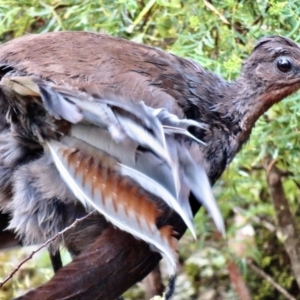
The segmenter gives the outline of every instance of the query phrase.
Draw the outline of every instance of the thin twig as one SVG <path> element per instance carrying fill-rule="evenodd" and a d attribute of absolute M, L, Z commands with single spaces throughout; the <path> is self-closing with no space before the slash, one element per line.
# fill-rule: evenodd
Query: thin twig
<path fill-rule="evenodd" d="M 276 226 L 269 222 L 259 217 L 254 215 L 249 218 L 256 223 L 257 223 L 263 226 L 271 232 L 275 232 L 276 230 Z M 245 210 L 239 207 L 234 207 L 234 211 L 241 214 L 246 215 L 246 214 Z"/>
<path fill-rule="evenodd" d="M 31 254 L 21 261 L 17 267 L 1 282 L 0 283 L 0 290 L 4 284 L 9 281 L 20 268 L 23 265 L 29 260 L 33 257 L 34 253 L 35 254 L 62 235 L 66 232 L 72 228 L 76 227 L 77 224 L 87 218 L 93 213 L 96 211 L 94 210 L 82 218 L 80 218 L 75 220 L 72 224 L 56 234 L 55 236 L 49 239 L 44 243 L 37 249 L 31 252 Z"/>
<path fill-rule="evenodd" d="M 268 176 L 275 163 L 277 162 L 277 159 L 272 159 L 274 160 L 271 160 L 268 164 L 265 169 L 266 175 Z"/>
<path fill-rule="evenodd" d="M 221 21 L 226 24 L 229 25 L 230 23 L 226 18 L 226 17 L 221 14 L 212 4 L 205 0 L 204 1 L 204 5 L 210 10 L 217 15 L 218 15 Z"/>
<path fill-rule="evenodd" d="M 255 272 L 266 280 L 285 297 L 290 300 L 296 300 L 296 298 L 295 298 L 290 294 L 271 277 L 267 274 L 261 269 L 255 265 L 250 261 L 247 262 L 250 268 Z"/>
<path fill-rule="evenodd" d="M 56 11 L 56 7 L 54 7 L 43 2 L 40 3 L 47 9 L 50 10 L 51 13 L 56 20 L 59 25 L 61 29 L 61 30 L 65 30 L 63 23 L 61 19 L 57 13 Z"/>
<path fill-rule="evenodd" d="M 126 30 L 126 32 L 131 33 L 134 29 L 137 24 L 139 24 L 139 23 L 143 18 L 150 10 L 152 7 L 156 2 L 156 0 L 150 0 L 145 6 L 137 17 L 134 21 Z"/>

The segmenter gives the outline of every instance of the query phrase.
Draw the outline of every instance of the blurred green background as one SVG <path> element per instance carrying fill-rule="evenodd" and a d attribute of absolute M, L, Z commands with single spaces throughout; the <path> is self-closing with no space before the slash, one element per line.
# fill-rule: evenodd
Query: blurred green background
<path fill-rule="evenodd" d="M 193 242 L 188 232 L 181 241 L 179 247 L 181 266 L 177 283 L 176 300 L 193 299 L 243 299 L 235 288 L 230 267 L 232 262 L 237 267 L 253 300 L 278 299 L 300 299 L 299 287 L 292 272 L 292 264 L 284 248 L 285 239 L 276 228 L 276 217 L 266 181 L 266 173 L 261 162 L 268 156 L 283 172 L 282 181 L 294 222 L 298 224 L 300 219 L 299 200 L 300 174 L 299 170 L 300 136 L 299 132 L 300 104 L 299 94 L 295 94 L 274 107 L 258 121 L 249 141 L 216 185 L 214 190 L 226 222 L 228 237 L 228 242 L 218 238 L 213 225 L 203 210 L 198 213 L 195 219 L 199 241 Z M 0 0 L 0 43 L 28 33 L 40 33 L 49 31 L 80 30 L 106 33 L 161 48 L 180 56 L 192 59 L 229 80 L 234 80 L 239 73 L 242 62 L 249 54 L 258 38 L 268 35 L 284 35 L 299 42 L 300 10 L 299 1 L 293 0 L 285 1 L 269 0 L 248 1 L 224 0 L 219 1 L 205 0 L 128 0 L 78 1 Z M 0 290 L 0 300 L 9 299 L 48 280 L 52 275 L 47 253 L 43 252 L 23 266 L 16 276 Z M 31 249 L 21 250 L 14 250 L 7 253 L 0 253 L 0 280 L 10 273 L 21 259 L 30 253 Z M 144 286 L 138 285 L 126 293 L 125 299 L 144 299 Z M 252 268 L 253 264 L 272 278 L 283 291 L 279 291 Z M 65 262 L 70 260 L 65 252 L 64 257 Z M 239 237 L 242 241 L 242 246 L 236 242 Z M 241 230 L 247 228 L 245 236 Z"/>

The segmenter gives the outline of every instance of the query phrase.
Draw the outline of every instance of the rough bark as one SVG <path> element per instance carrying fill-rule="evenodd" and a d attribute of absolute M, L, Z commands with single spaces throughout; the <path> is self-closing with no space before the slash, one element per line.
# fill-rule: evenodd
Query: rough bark
<path fill-rule="evenodd" d="M 268 186 L 271 197 L 274 207 L 276 215 L 278 230 L 283 238 L 282 239 L 285 249 L 290 259 L 293 272 L 299 287 L 300 287 L 300 248 L 299 231 L 297 227 L 293 216 L 290 210 L 289 204 L 284 191 L 282 180 L 282 171 L 277 167 L 275 162 L 268 157 L 264 161 Z"/>

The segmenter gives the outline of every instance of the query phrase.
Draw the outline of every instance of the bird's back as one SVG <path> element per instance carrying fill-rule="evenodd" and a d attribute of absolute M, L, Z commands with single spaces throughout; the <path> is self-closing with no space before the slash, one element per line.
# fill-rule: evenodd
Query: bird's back
<path fill-rule="evenodd" d="M 199 72 L 205 72 L 200 66 L 188 60 L 180 58 L 155 48 L 103 34 L 80 32 L 59 32 L 57 33 L 48 33 L 41 35 L 30 35 L 13 40 L 0 46 L 0 67 L 4 73 L 11 68 L 19 74 L 34 75 L 61 85 L 68 85 L 73 88 L 84 89 L 88 85 L 96 84 L 101 89 L 111 89 L 136 101 L 144 100 L 147 105 L 154 107 L 165 107 L 170 111 L 182 117 L 182 111 L 179 107 L 185 105 L 190 92 L 187 80 L 193 78 L 198 81 Z"/>

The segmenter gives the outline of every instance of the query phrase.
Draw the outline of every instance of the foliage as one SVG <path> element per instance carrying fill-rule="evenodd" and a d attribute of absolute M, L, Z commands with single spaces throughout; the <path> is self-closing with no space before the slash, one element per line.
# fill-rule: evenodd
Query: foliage
<path fill-rule="evenodd" d="M 239 73 L 241 62 L 250 52 L 257 39 L 262 36 L 278 34 L 288 36 L 299 42 L 300 8 L 297 0 L 260 0 L 256 1 L 240 0 L 117 0 L 113 1 L 109 0 L 0 0 L 0 40 L 4 42 L 27 33 L 66 30 L 79 30 L 103 32 L 162 48 L 178 55 L 195 60 L 207 68 L 216 72 L 229 80 L 233 80 Z M 238 207 L 243 209 L 243 215 L 249 224 L 253 224 L 258 252 L 250 251 L 247 255 L 252 258 L 282 286 L 297 298 L 299 291 L 291 274 L 290 266 L 281 241 L 277 238 L 275 233 L 266 231 L 260 222 L 254 222 L 254 216 L 275 225 L 273 207 L 270 200 L 265 179 L 265 174 L 261 166 L 261 160 L 268 153 L 288 175 L 284 181 L 285 191 L 295 218 L 299 219 L 299 184 L 300 180 L 299 163 L 300 136 L 298 126 L 300 118 L 299 94 L 295 94 L 265 114 L 257 123 L 250 141 L 236 158 L 215 188 L 216 194 L 227 222 L 228 236 L 234 236 L 238 228 L 234 225 L 232 209 Z M 197 252 L 200 258 L 208 255 L 208 247 L 214 247 L 221 261 L 226 261 L 232 255 L 223 241 L 216 241 L 211 237 L 214 230 L 204 213 L 200 212 L 197 218 L 197 225 L 199 236 L 198 248 L 203 250 Z M 250 288 L 256 300 L 271 299 L 276 295 L 276 299 L 285 299 L 274 288 L 259 278 L 247 268 L 242 269 L 246 277 Z M 206 286 L 213 281 L 224 285 L 223 299 L 235 299 L 227 278 L 224 282 L 224 265 L 216 266 L 214 261 L 208 260 L 204 269 L 214 268 L 213 274 L 201 272 L 201 285 Z M 182 256 L 185 260 L 196 250 L 188 237 L 187 242 L 181 241 Z M 188 272 L 195 282 L 194 267 L 187 264 Z"/>
<path fill-rule="evenodd" d="M 46 251 L 42 251 L 32 260 L 31 260 L 20 269 L 14 278 L 6 283 L 0 291 L 0 300 L 11 299 L 18 295 L 24 294 L 25 292 L 34 287 L 38 286 L 42 283 L 45 282 L 51 278 L 53 274 L 52 270 L 49 267 L 49 256 Z M 18 249 L 10 251 L 7 253 L 0 253 L 1 268 L 0 269 L 0 277 L 5 278 L 13 269 L 17 267 L 22 260 L 30 254 L 31 249 L 27 248 L 26 250 L 20 251 Z"/>

